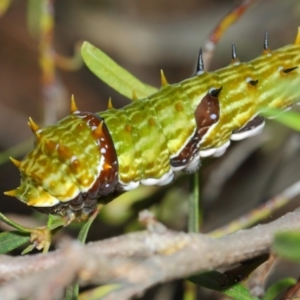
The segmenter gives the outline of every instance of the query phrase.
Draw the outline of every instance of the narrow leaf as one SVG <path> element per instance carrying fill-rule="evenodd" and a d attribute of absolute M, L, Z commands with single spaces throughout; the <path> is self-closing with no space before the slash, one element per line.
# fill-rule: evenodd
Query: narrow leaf
<path fill-rule="evenodd" d="M 79 285 L 78 284 L 74 284 L 72 285 L 67 287 L 65 296 L 64 300 L 69 300 L 78 299 L 79 287 Z"/>
<path fill-rule="evenodd" d="M 297 283 L 297 280 L 294 278 L 285 278 L 278 281 L 269 287 L 264 296 L 262 300 L 271 300 L 276 299 L 276 298 L 279 294 L 279 293 L 283 292 L 289 288 Z"/>
<path fill-rule="evenodd" d="M 32 229 L 27 227 L 25 227 L 15 222 L 8 218 L 4 215 L 1 212 L 0 214 L 0 220 L 12 227 L 22 232 L 27 233 L 31 233 L 32 231 Z"/>
<path fill-rule="evenodd" d="M 100 204 L 97 208 L 97 209 L 89 218 L 81 228 L 77 238 L 83 245 L 85 243 L 88 232 L 93 222 L 97 216 L 102 205 Z M 68 287 L 67 288 L 65 298 L 65 300 L 69 300 L 76 299 L 78 298 L 79 286 L 79 284 L 78 283 L 74 283 L 74 284 Z"/>
<path fill-rule="evenodd" d="M 81 52 L 83 59 L 87 66 L 96 76 L 121 94 L 130 99 L 132 98 L 132 91 L 134 90 L 138 98 L 144 98 L 157 91 L 155 87 L 150 86 L 143 83 L 135 77 L 130 73 L 124 69 L 115 62 L 107 55 L 102 51 L 91 44 L 87 42 L 84 42 L 81 49 Z"/>
<path fill-rule="evenodd" d="M 28 1 L 27 10 L 27 22 L 29 31 L 32 36 L 37 38 L 40 34 L 40 28 L 41 18 L 43 10 L 43 6 L 45 5 L 45 2 L 40 0 L 30 0 Z"/>
<path fill-rule="evenodd" d="M 0 16 L 2 16 L 8 9 L 12 2 L 11 0 L 1 0 L 0 3 Z"/>
<path fill-rule="evenodd" d="M 283 112 L 279 110 L 269 108 L 265 110 L 260 114 L 266 117 L 275 117 L 275 119 L 274 120 L 280 123 L 297 131 L 300 131 L 300 114 L 296 112 L 292 111 L 287 112 Z"/>
<path fill-rule="evenodd" d="M 78 298 L 78 300 L 100 300 L 109 295 L 110 293 L 115 291 L 121 288 L 123 286 L 119 284 L 108 284 L 110 285 L 105 285 L 91 290 L 80 294 Z"/>
<path fill-rule="evenodd" d="M 4 232 L 0 234 L 0 254 L 3 254 L 11 251 L 28 242 L 29 242 L 30 238 L 30 236 L 29 235 L 19 231 L 7 231 L 9 232 Z"/>
<path fill-rule="evenodd" d="M 251 296 L 249 291 L 245 287 L 240 284 L 235 284 L 229 287 L 227 285 L 227 280 L 228 280 L 227 276 L 223 274 L 216 271 L 209 271 L 211 272 L 206 272 L 189 277 L 188 280 L 198 285 L 214 290 L 219 291 L 226 295 L 235 298 L 233 299 L 244 300 L 252 300 L 257 299 Z"/>
<path fill-rule="evenodd" d="M 24 255 L 29 253 L 35 249 L 36 247 L 36 245 L 35 244 L 31 244 L 29 245 L 22 251 L 21 255 Z"/>
<path fill-rule="evenodd" d="M 47 228 L 51 231 L 55 229 L 59 228 L 65 225 L 66 223 L 65 219 L 60 216 L 50 214 L 48 218 L 47 224 Z"/>
<path fill-rule="evenodd" d="M 99 204 L 97 208 L 85 223 L 81 228 L 80 233 L 79 231 L 78 237 L 77 239 L 83 244 L 85 243 L 88 232 L 93 222 L 98 215 L 100 210 L 101 209 L 103 205 L 101 204 Z"/>
<path fill-rule="evenodd" d="M 292 231 L 290 232 L 278 233 L 275 237 L 274 243 L 273 244 L 273 248 L 275 252 L 284 258 L 297 261 L 300 261 L 300 231 Z"/>

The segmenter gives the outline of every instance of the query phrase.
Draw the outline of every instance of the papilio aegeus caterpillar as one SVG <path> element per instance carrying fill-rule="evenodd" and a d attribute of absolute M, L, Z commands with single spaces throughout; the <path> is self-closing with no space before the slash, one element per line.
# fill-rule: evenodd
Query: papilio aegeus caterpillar
<path fill-rule="evenodd" d="M 21 172 L 21 184 L 17 189 L 4 193 L 10 196 L 15 196 L 26 204 L 44 212 L 64 216 L 70 221 L 84 221 L 95 209 L 98 201 L 106 201 L 106 196 L 117 190 L 126 191 L 136 188 L 140 183 L 146 185 L 165 185 L 171 182 L 176 171 L 194 172 L 198 169 L 201 156 L 221 156 L 232 140 L 239 140 L 258 134 L 264 126 L 264 118 L 257 114 L 266 107 L 285 109 L 300 99 L 300 29 L 298 33 L 295 43 L 273 51 L 269 50 L 267 36 L 265 37 L 263 55 L 247 63 L 241 63 L 237 58 L 234 44 L 232 54 L 232 61 L 230 65 L 214 72 L 204 72 L 201 51 L 196 75 L 177 84 L 168 84 L 162 72 L 162 86 L 159 91 L 144 99 L 138 99 L 121 109 L 115 109 L 109 104 L 108 110 L 99 113 L 81 112 L 77 108 L 73 98 L 71 104 L 71 114 L 54 125 L 41 129 L 29 118 L 29 125 L 36 136 L 35 146 L 22 161 L 11 159 Z"/>

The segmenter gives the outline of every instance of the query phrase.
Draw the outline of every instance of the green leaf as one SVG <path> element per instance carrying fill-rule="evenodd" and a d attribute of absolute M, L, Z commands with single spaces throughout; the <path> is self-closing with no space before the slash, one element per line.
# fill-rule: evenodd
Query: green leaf
<path fill-rule="evenodd" d="M 282 110 L 267 108 L 269 109 L 266 109 L 261 113 L 260 114 L 266 117 L 276 117 L 275 121 L 279 122 L 280 123 L 297 131 L 300 131 L 300 114 L 294 111 L 284 112 Z"/>
<path fill-rule="evenodd" d="M 26 243 L 30 241 L 30 237 L 29 235 L 19 231 L 7 231 L 9 232 L 4 232 L 0 234 L 0 254 L 3 254 L 13 250 Z"/>
<path fill-rule="evenodd" d="M 122 285 L 118 284 L 108 284 L 110 285 L 105 285 L 91 290 L 80 294 L 78 298 L 78 300 L 100 300 L 109 295 L 110 293 L 122 288 Z"/>
<path fill-rule="evenodd" d="M 288 259 L 298 261 L 300 261 L 300 231 L 289 231 L 291 232 L 286 232 L 278 233 L 275 237 L 274 243 L 273 244 L 273 248 L 276 253 L 282 257 Z"/>
<path fill-rule="evenodd" d="M 78 235 L 77 239 L 83 244 L 85 243 L 88 232 L 93 222 L 96 218 L 98 216 L 99 212 L 103 205 L 99 204 L 96 211 L 94 212 L 93 213 L 81 228 L 81 229 Z"/>
<path fill-rule="evenodd" d="M 258 299 L 251 296 L 249 291 L 245 287 L 240 284 L 235 284 L 229 287 L 225 286 L 228 279 L 226 275 L 218 272 L 216 271 L 209 271 L 211 272 L 206 272 L 189 277 L 188 280 L 198 285 L 214 290 L 219 291 L 226 295 L 238 300 L 251 300 Z"/>
<path fill-rule="evenodd" d="M 43 6 L 45 6 L 45 5 L 44 1 L 38 0 L 29 0 L 27 7 L 27 19 L 28 27 L 30 34 L 34 37 L 39 37 L 41 29 L 40 22 L 41 24 L 41 18 L 43 14 Z"/>
<path fill-rule="evenodd" d="M 25 227 L 15 222 L 8 218 L 4 215 L 1 212 L 0 215 L 0 220 L 12 227 L 20 231 L 21 232 L 27 233 L 31 233 L 32 231 L 32 229 L 27 227 Z"/>
<path fill-rule="evenodd" d="M 262 300 L 272 300 L 277 298 L 278 294 L 284 291 L 297 283 L 297 280 L 294 278 L 285 278 L 278 281 L 269 287 L 264 296 Z"/>
<path fill-rule="evenodd" d="M 1 16 L 7 11 L 9 7 L 12 3 L 12 1 L 10 0 L 1 0 L 0 3 L 0 16 Z"/>
<path fill-rule="evenodd" d="M 72 285 L 67 287 L 65 296 L 64 300 L 71 300 L 78 299 L 79 287 L 79 285 L 78 284 L 74 284 Z"/>
<path fill-rule="evenodd" d="M 29 253 L 35 249 L 36 247 L 36 246 L 34 243 L 29 245 L 22 251 L 21 255 L 24 255 Z"/>
<path fill-rule="evenodd" d="M 99 205 L 97 209 L 89 218 L 81 228 L 77 238 L 83 245 L 85 243 L 88 232 L 93 222 L 97 216 L 99 212 L 100 207 L 102 207 L 102 205 Z M 79 289 L 79 285 L 78 283 L 74 283 L 74 284 L 68 287 L 66 291 L 65 300 L 70 300 L 79 298 L 78 297 Z"/>
<path fill-rule="evenodd" d="M 58 228 L 62 227 L 67 224 L 66 223 L 65 219 L 60 216 L 50 214 L 48 218 L 47 224 L 47 228 L 51 231 Z"/>
<path fill-rule="evenodd" d="M 130 73 L 124 69 L 115 62 L 107 55 L 99 49 L 87 42 L 84 42 L 81 49 L 81 52 L 83 59 L 87 66 L 96 76 L 121 94 L 130 99 L 132 99 L 132 91 L 134 90 L 136 94 L 139 98 L 144 98 L 157 91 L 158 90 L 154 87 L 144 84 Z"/>

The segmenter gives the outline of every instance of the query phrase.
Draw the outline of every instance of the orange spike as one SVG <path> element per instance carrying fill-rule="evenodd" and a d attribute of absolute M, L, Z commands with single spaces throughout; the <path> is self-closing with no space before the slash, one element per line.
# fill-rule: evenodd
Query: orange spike
<path fill-rule="evenodd" d="M 160 70 L 161 80 L 161 86 L 169 85 L 168 84 L 167 80 L 162 69 Z"/>
<path fill-rule="evenodd" d="M 34 133 L 36 133 L 40 128 L 33 120 L 30 116 L 29 118 L 29 120 L 28 124 L 31 129 L 33 132 Z"/>
<path fill-rule="evenodd" d="M 41 134 L 38 132 L 34 132 L 35 135 L 38 143 L 41 142 L 42 138 Z"/>
<path fill-rule="evenodd" d="M 14 165 L 19 169 L 20 169 L 21 165 L 21 161 L 17 160 L 12 157 L 9 157 L 9 158 Z"/>
<path fill-rule="evenodd" d="M 102 129 L 103 125 L 103 121 L 101 121 L 101 122 L 98 126 L 94 131 L 94 132 L 97 137 L 101 137 L 103 133 Z"/>
<path fill-rule="evenodd" d="M 12 190 L 4 192 L 4 194 L 8 196 L 15 197 L 17 196 L 17 190 L 15 189 L 16 190 Z"/>
<path fill-rule="evenodd" d="M 114 109 L 113 104 L 112 106 L 112 101 L 111 97 L 109 97 L 108 104 L 107 108 L 110 109 Z"/>
<path fill-rule="evenodd" d="M 134 101 L 138 99 L 135 91 L 136 90 L 132 90 L 132 100 Z"/>
<path fill-rule="evenodd" d="M 71 113 L 73 113 L 79 110 L 76 104 L 75 99 L 73 94 L 72 93 L 71 100 L 71 105 L 70 109 Z"/>
<path fill-rule="evenodd" d="M 298 27 L 297 35 L 294 43 L 295 45 L 299 45 L 300 43 L 300 27 Z"/>

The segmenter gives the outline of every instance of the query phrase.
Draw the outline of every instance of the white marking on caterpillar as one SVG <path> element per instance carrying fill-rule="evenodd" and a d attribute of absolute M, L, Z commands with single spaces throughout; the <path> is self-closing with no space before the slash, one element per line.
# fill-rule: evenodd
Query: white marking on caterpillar
<path fill-rule="evenodd" d="M 262 122 L 261 124 L 254 128 L 246 131 L 235 133 L 232 134 L 230 138 L 230 139 L 234 141 L 238 141 L 249 137 L 255 136 L 262 132 L 264 125 L 265 127 L 265 122 Z"/>
<path fill-rule="evenodd" d="M 286 112 L 291 110 L 293 108 L 290 106 L 288 107 L 287 107 L 281 112 Z"/>
<path fill-rule="evenodd" d="M 208 93 L 211 94 L 211 92 L 217 89 L 218 88 L 212 87 L 210 89 L 209 87 Z"/>
<path fill-rule="evenodd" d="M 198 152 L 189 163 L 186 167 L 185 170 L 185 171 L 189 172 L 193 172 L 197 170 L 199 168 L 200 164 L 200 151 L 198 151 Z"/>
<path fill-rule="evenodd" d="M 178 167 L 171 166 L 172 170 L 175 172 L 177 172 L 182 170 L 187 167 L 185 166 L 187 165 L 183 165 L 181 166 L 176 166 Z"/>
<path fill-rule="evenodd" d="M 214 120 L 217 118 L 217 115 L 215 114 L 211 114 L 210 117 L 213 121 Z"/>
<path fill-rule="evenodd" d="M 212 155 L 215 157 L 219 157 L 223 155 L 226 151 L 230 144 L 231 143 L 230 140 L 228 141 L 218 148 L 216 150 L 214 154 Z"/>
<path fill-rule="evenodd" d="M 140 182 L 139 181 L 135 182 L 137 181 L 132 181 L 128 183 L 123 183 L 119 178 L 119 183 L 118 190 L 127 191 L 129 191 L 137 188 L 140 184 Z"/>
<path fill-rule="evenodd" d="M 201 150 L 200 152 L 200 156 L 203 157 L 207 157 L 213 155 L 214 155 L 215 151 L 216 153 L 217 148 L 212 148 L 210 149 Z"/>
<path fill-rule="evenodd" d="M 174 177 L 174 173 L 172 169 L 170 169 L 168 173 L 164 174 L 161 178 L 151 178 L 143 179 L 141 180 L 141 184 L 149 186 L 156 185 L 160 186 L 169 184 L 173 179 Z"/>

